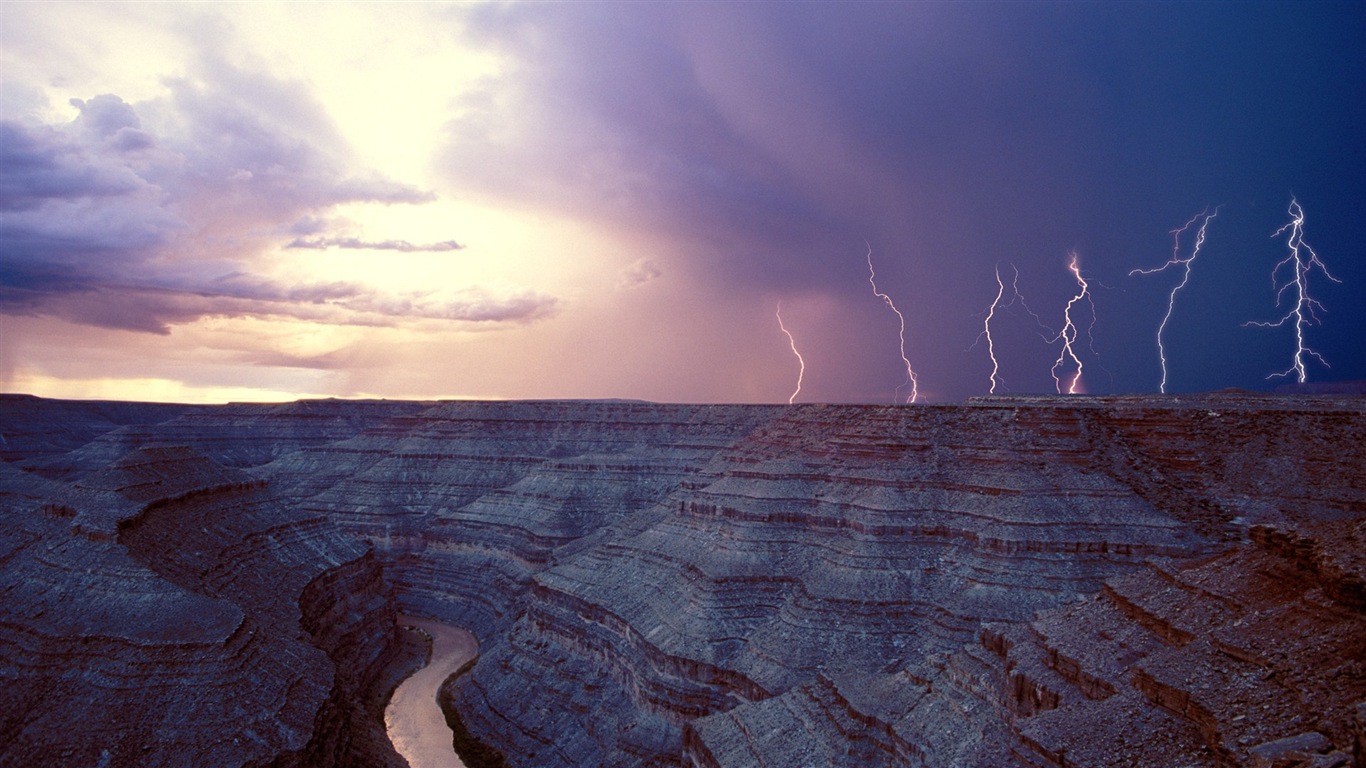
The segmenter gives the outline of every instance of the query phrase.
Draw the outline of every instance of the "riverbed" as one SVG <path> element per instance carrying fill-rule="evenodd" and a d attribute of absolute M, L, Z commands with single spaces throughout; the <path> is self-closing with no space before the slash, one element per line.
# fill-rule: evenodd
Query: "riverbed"
<path fill-rule="evenodd" d="M 478 655 L 477 639 L 466 630 L 426 619 L 399 616 L 399 625 L 416 626 L 432 639 L 432 650 L 428 664 L 401 683 L 395 690 L 385 711 L 386 729 L 395 748 L 408 762 L 411 768 L 466 768 L 452 747 L 453 735 L 436 700 L 437 691 L 444 681 L 464 664 Z"/>

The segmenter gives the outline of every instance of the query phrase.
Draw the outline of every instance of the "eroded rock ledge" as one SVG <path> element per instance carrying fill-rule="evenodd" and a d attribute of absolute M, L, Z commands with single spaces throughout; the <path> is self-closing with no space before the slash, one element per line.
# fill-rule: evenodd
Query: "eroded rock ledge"
<path fill-rule="evenodd" d="M 684 406 L 610 402 L 414 403 L 329 401 L 201 407 L 65 402 L 0 395 L 0 515 L 0 765 L 401 765 L 382 732 L 382 704 L 407 647 L 393 620 L 398 610 L 469 628 L 480 638 L 481 661 L 442 692 L 464 739 L 515 765 L 839 764 L 898 765 L 1361 765 L 1366 670 L 1366 402 L 1350 397 L 1271 397 L 1228 394 L 1179 398 L 996 398 L 950 406 Z"/>

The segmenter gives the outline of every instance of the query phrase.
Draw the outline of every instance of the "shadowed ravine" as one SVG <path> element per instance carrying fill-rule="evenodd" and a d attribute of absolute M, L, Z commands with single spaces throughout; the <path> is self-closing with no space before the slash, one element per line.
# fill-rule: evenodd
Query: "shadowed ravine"
<path fill-rule="evenodd" d="M 478 655 L 478 643 L 472 634 L 462 629 L 433 621 L 404 616 L 399 616 L 400 625 L 415 627 L 431 638 L 431 650 L 428 664 L 408 678 L 395 690 L 385 713 L 386 728 L 396 751 L 407 760 L 411 768 L 464 768 L 465 764 L 453 750 L 452 733 L 437 702 L 437 692 L 445 681 Z"/>

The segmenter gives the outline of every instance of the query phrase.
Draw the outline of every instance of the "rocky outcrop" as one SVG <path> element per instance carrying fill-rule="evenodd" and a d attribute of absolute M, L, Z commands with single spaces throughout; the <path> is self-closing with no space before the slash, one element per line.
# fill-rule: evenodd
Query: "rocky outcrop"
<path fill-rule="evenodd" d="M 0 398 L 0 432 L 27 436 L 0 463 L 0 570 L 6 586 L 0 628 L 0 764 L 26 764 L 31 756 L 96 764 L 336 765 L 393 763 L 378 713 L 406 653 L 395 610 L 470 628 L 480 637 L 481 659 L 441 694 L 459 738 L 490 762 L 533 765 L 1234 765 L 1349 764 L 1360 751 L 1366 627 L 1366 404 L 1357 399 L 1220 394 L 1177 398 L 994 398 L 953 406 L 684 406 L 625 402 L 421 403 L 311 401 L 273 406 L 146 407 Z M 38 424 L 59 415 L 66 425 L 46 439 Z"/>

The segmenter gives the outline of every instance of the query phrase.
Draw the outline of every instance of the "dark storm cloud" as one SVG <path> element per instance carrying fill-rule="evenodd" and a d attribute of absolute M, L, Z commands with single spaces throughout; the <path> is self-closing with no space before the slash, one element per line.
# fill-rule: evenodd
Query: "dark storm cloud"
<path fill-rule="evenodd" d="M 11 298 L 17 293 L 24 295 L 28 306 L 40 303 L 47 292 L 77 291 L 112 282 L 125 282 L 185 228 L 185 221 L 164 204 L 161 189 L 130 166 L 94 151 L 57 131 L 41 128 L 32 130 L 13 123 L 0 123 L 0 142 L 4 143 L 5 162 L 0 163 L 0 185 L 5 191 L 0 217 L 0 284 L 5 290 L 0 299 L 0 312 L 11 305 Z"/>
<path fill-rule="evenodd" d="M 192 286 L 159 287 L 152 281 L 136 285 L 89 281 L 81 284 L 49 282 L 38 289 L 0 285 L 0 305 L 7 313 L 55 316 L 75 323 L 165 335 L 176 325 L 207 317 L 239 317 L 282 318 L 333 324 L 390 327 L 421 320 L 454 321 L 476 324 L 525 323 L 553 315 L 560 305 L 557 297 L 529 290 L 501 293 L 473 288 L 446 299 L 422 293 L 384 294 L 359 284 L 340 282 L 287 285 L 250 275 L 234 274 Z"/>
<path fill-rule="evenodd" d="M 664 6 L 621 13 L 606 5 L 585 4 L 553 10 L 524 6 L 491 6 L 472 9 L 470 27 L 484 44 L 495 47 L 517 62 L 505 79 L 490 82 L 484 91 L 463 97 L 442 161 L 459 187 L 525 205 L 545 207 L 628 226 L 692 235 L 704 224 L 719 237 L 758 233 L 771 238 L 783 237 L 797 223 L 823 214 L 793 186 L 791 171 L 736 127 L 697 76 L 682 6 Z M 710 11 L 728 12 L 713 4 Z"/>
<path fill-rule="evenodd" d="M 29 130 L 15 122 L 0 122 L 0 210 L 7 211 L 31 210 L 49 201 L 112 197 L 132 194 L 150 188 L 149 184 L 122 162 L 90 158 L 81 143 L 68 139 L 59 131 L 43 128 Z"/>
<path fill-rule="evenodd" d="M 170 100 L 134 106 L 111 94 L 72 102 L 80 114 L 69 124 L 53 126 L 0 121 L 0 313 L 52 316 L 79 323 L 157 333 L 204 316 L 274 316 L 360 324 L 393 324 L 402 319 L 446 319 L 479 322 L 528 320 L 553 312 L 555 298 L 533 293 L 510 295 L 477 294 L 441 301 L 423 296 L 387 296 L 348 282 L 288 286 L 243 270 L 248 261 L 285 232 L 306 233 L 300 222 L 319 222 L 331 207 L 345 202 L 420 203 L 435 199 L 432 193 L 380 177 L 347 175 L 345 147 L 303 86 L 249 74 L 210 59 L 198 78 L 172 81 Z M 418 245 L 399 240 L 365 243 L 358 239 L 296 239 L 294 247 L 364 247 L 404 251 L 449 251 L 461 247 L 453 241 Z M 160 132 L 145 130 L 142 109 L 154 118 Z"/>
<path fill-rule="evenodd" d="M 406 253 L 423 252 L 446 252 L 464 249 L 463 245 L 453 240 L 416 244 L 403 240 L 392 240 L 370 241 L 352 237 L 296 238 L 287 244 L 285 248 L 300 249 L 325 250 L 331 248 L 359 250 L 386 250 Z"/>
<path fill-rule="evenodd" d="M 885 333 L 878 305 L 867 292 L 863 239 L 872 243 L 881 283 L 907 312 L 909 350 L 934 388 L 950 396 L 983 392 L 989 367 L 980 349 L 965 356 L 995 289 L 993 265 L 1013 261 L 1034 306 L 1055 324 L 1074 288 L 1065 260 L 1073 248 L 1097 290 L 1096 390 L 1155 390 L 1157 366 L 1153 337 L 1170 285 L 1127 280 L 1127 270 L 1166 258 L 1169 231 L 1206 206 L 1225 205 L 1171 331 L 1175 388 L 1263 387 L 1262 374 L 1281 368 L 1288 337 L 1241 328 L 1274 301 L 1266 280 L 1285 247 L 1267 236 L 1286 221 L 1284 208 L 1293 192 L 1313 218 L 1305 232 L 1344 283 L 1327 287 L 1331 317 L 1318 332 L 1336 376 L 1366 378 L 1358 341 L 1366 327 L 1366 262 L 1356 257 L 1366 226 L 1358 211 L 1366 172 L 1366 49 L 1358 44 L 1366 10 L 1361 4 L 1190 3 L 756 4 L 511 4 L 458 8 L 467 37 L 515 61 L 481 93 L 465 98 L 442 157 L 453 190 L 523 207 L 547 208 L 617 228 L 645 230 L 683 244 L 683 268 L 707 277 L 718 300 L 751 300 L 774 293 L 834 294 L 846 307 L 851 334 Z M 1047 358 L 1013 358 L 1007 348 L 1002 367 L 1021 389 L 1051 388 Z M 857 366 L 825 396 L 840 397 L 862 380 L 895 373 L 895 350 Z"/>

